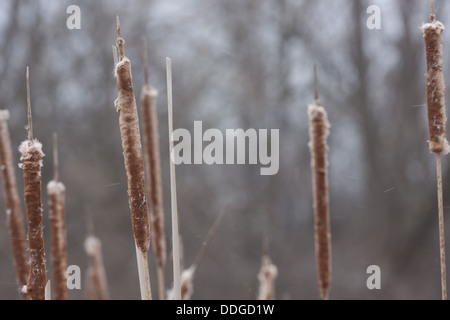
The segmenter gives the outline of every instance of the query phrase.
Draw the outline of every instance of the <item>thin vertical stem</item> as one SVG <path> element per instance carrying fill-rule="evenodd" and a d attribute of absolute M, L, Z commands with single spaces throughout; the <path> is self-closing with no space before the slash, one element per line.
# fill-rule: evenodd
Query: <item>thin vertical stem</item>
<path fill-rule="evenodd" d="M 58 153 L 57 138 L 57 134 L 55 131 L 53 134 L 53 156 L 54 174 L 54 181 L 59 181 L 59 162 Z"/>
<path fill-rule="evenodd" d="M 316 64 L 314 64 L 314 100 L 318 102 L 319 100 L 319 95 L 318 90 L 317 79 Z"/>
<path fill-rule="evenodd" d="M 114 62 L 114 66 L 117 65 L 118 61 L 117 47 L 114 45 L 112 45 L 113 58 Z"/>
<path fill-rule="evenodd" d="M 447 300 L 447 292 L 446 271 L 445 250 L 444 221 L 443 198 L 442 178 L 441 157 L 440 153 L 436 153 L 437 176 L 438 200 L 439 227 L 440 252 L 441 274 L 442 300 Z"/>
<path fill-rule="evenodd" d="M 28 124 L 28 138 L 31 142 L 33 139 L 33 131 L 32 122 L 31 103 L 30 89 L 29 78 L 29 67 L 27 66 L 26 74 L 26 78 L 27 96 L 27 104 Z"/>
<path fill-rule="evenodd" d="M 149 275 L 148 268 L 148 259 L 147 252 L 141 251 L 136 244 L 136 252 L 138 264 L 138 271 L 139 275 L 140 287 L 141 299 L 144 300 L 152 300 Z"/>
<path fill-rule="evenodd" d="M 144 69 L 144 73 L 145 85 L 148 85 L 149 83 L 149 76 L 148 63 L 147 44 L 146 37 L 144 36 L 142 37 L 143 45 L 143 57 Z"/>
<path fill-rule="evenodd" d="M 172 235 L 173 257 L 173 266 L 174 288 L 174 300 L 181 300 L 180 275 L 180 267 L 179 244 L 178 221 L 177 199 L 176 186 L 175 157 L 173 153 L 174 146 L 173 143 L 173 107 L 172 84 L 172 80 L 171 59 L 166 57 L 167 86 L 168 102 L 168 121 L 169 129 L 170 161 L 170 171 L 171 193 L 172 224 Z"/>
<path fill-rule="evenodd" d="M 431 23 L 435 21 L 435 13 L 434 0 L 430 0 L 430 21 Z"/>
<path fill-rule="evenodd" d="M 45 288 L 45 300 L 52 300 L 51 297 L 51 284 L 50 280 L 48 280 L 46 285 Z"/>
<path fill-rule="evenodd" d="M 217 231 L 222 221 L 224 216 L 227 211 L 227 207 L 225 207 L 216 218 L 213 224 L 209 230 L 196 257 L 193 264 L 194 268 L 198 267 L 198 266 L 204 255 L 206 251 Z"/>
<path fill-rule="evenodd" d="M 119 56 L 119 61 L 122 61 L 125 55 L 124 52 L 124 39 L 121 37 L 120 26 L 119 16 L 117 15 L 116 15 L 117 33 L 118 37 L 117 38 L 117 44 Z"/>

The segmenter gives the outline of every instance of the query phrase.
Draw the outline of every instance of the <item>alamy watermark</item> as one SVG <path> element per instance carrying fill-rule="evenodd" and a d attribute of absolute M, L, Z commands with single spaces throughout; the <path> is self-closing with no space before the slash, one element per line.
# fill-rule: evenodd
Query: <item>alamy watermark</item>
<path fill-rule="evenodd" d="M 371 5 L 367 8 L 366 13 L 371 15 L 367 19 L 366 25 L 369 30 L 377 30 L 381 29 L 381 10 L 379 6 L 377 5 Z"/>
<path fill-rule="evenodd" d="M 180 128 L 174 130 L 172 138 L 174 143 L 174 147 L 171 153 L 171 159 L 176 165 L 183 164 L 240 164 L 261 165 L 260 172 L 261 175 L 276 175 L 279 169 L 279 129 L 270 129 L 270 137 L 268 129 L 260 129 L 258 130 L 250 128 L 245 131 L 242 129 L 225 129 L 225 135 L 218 129 L 212 128 L 208 129 L 203 132 L 203 125 L 202 121 L 194 121 L 194 132 L 192 137 L 190 132 L 186 129 Z"/>
<path fill-rule="evenodd" d="M 366 281 L 366 285 L 369 290 L 377 289 L 381 289 L 381 270 L 379 266 L 377 265 L 371 265 L 367 268 L 366 273 L 370 275 Z"/>
<path fill-rule="evenodd" d="M 69 30 L 77 29 L 81 29 L 81 11 L 79 6 L 75 5 L 71 5 L 67 7 L 66 13 L 71 15 L 67 18 L 66 23 L 66 25 Z"/>

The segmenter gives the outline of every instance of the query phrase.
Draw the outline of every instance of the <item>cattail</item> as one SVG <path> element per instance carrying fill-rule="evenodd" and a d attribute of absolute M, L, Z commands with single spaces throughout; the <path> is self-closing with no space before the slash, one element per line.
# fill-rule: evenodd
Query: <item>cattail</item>
<path fill-rule="evenodd" d="M 311 154 L 311 161 L 313 189 L 314 205 L 315 243 L 319 288 L 322 299 L 328 299 L 331 274 L 331 247 L 330 234 L 329 211 L 328 183 L 327 172 L 328 163 L 327 158 L 328 147 L 326 142 L 329 132 L 329 125 L 326 110 L 320 105 L 317 88 L 315 66 L 314 68 L 314 85 L 315 97 L 314 102 L 310 105 L 308 110 L 309 118 L 309 127 L 310 141 L 309 146 Z"/>
<path fill-rule="evenodd" d="M 143 139 L 145 155 L 145 164 L 147 184 L 149 192 L 150 214 L 150 219 L 152 234 L 152 242 L 157 264 L 158 280 L 159 296 L 160 300 L 164 300 L 164 275 L 163 271 L 166 259 L 166 245 L 164 227 L 164 215 L 160 161 L 159 133 L 158 130 L 158 117 L 156 105 L 157 91 L 149 85 L 148 67 L 146 41 L 144 36 L 143 40 L 144 44 L 144 61 L 145 83 L 142 89 L 141 98 L 141 104 L 143 124 Z"/>
<path fill-rule="evenodd" d="M 44 155 L 42 151 L 42 144 L 33 138 L 30 95 L 29 84 L 29 70 L 27 67 L 27 93 L 28 115 L 28 139 L 22 142 L 19 149 L 22 155 L 20 167 L 23 171 L 24 181 L 24 194 L 27 218 L 30 262 L 28 281 L 26 287 L 23 288 L 23 292 L 26 292 L 31 300 L 45 300 L 46 273 L 44 245 L 42 218 L 41 181 L 41 175 L 42 159 Z"/>
<path fill-rule="evenodd" d="M 276 266 L 272 263 L 270 258 L 267 254 L 262 257 L 262 265 L 260 271 L 258 275 L 258 279 L 260 283 L 259 291 L 258 300 L 275 300 L 275 280 L 278 274 L 278 270 Z"/>
<path fill-rule="evenodd" d="M 447 301 L 446 265 L 445 258 L 444 214 L 443 209 L 442 180 L 441 153 L 448 154 L 450 150 L 450 147 L 446 137 L 446 119 L 445 100 L 445 84 L 442 65 L 442 35 L 445 29 L 443 24 L 436 20 L 434 12 L 434 1 L 430 0 L 431 8 L 430 23 L 424 24 L 422 28 L 424 33 L 426 56 L 426 84 L 427 106 L 429 133 L 429 144 L 430 150 L 436 154 L 437 174 L 438 210 L 439 224 L 440 253 L 441 271 L 441 279 L 442 299 Z"/>
<path fill-rule="evenodd" d="M 47 186 L 47 191 L 49 199 L 49 214 L 51 237 L 52 267 L 53 273 L 54 295 L 54 300 L 67 300 L 67 275 L 66 271 L 67 267 L 66 239 L 65 216 L 65 185 L 59 181 L 59 166 L 57 150 L 57 137 L 55 132 L 54 137 L 54 146 L 53 150 L 54 162 L 54 179 L 49 182 Z"/>
<path fill-rule="evenodd" d="M 7 121 L 9 118 L 9 112 L 6 110 L 0 110 L 0 168 L 2 172 L 3 182 L 3 189 L 5 193 L 6 211 L 7 220 L 12 248 L 17 281 L 20 288 L 27 284 L 28 268 L 28 260 L 27 247 L 23 217 L 16 181 L 11 144 Z M 26 293 L 22 296 L 26 299 Z"/>
<path fill-rule="evenodd" d="M 431 152 L 449 154 L 450 148 L 446 136 L 446 126 L 445 91 L 445 84 L 442 66 L 442 36 L 445 29 L 444 25 L 440 21 L 436 21 L 433 14 L 430 23 L 424 24 L 422 28 L 424 33 L 426 56 L 426 84 L 427 106 L 429 133 L 429 145 Z"/>
<path fill-rule="evenodd" d="M 117 44 L 119 52 L 119 62 L 116 64 L 115 71 L 118 87 L 118 97 L 115 103 L 116 108 L 119 115 L 119 122 L 128 187 L 129 203 L 131 213 L 132 227 L 135 240 L 142 300 L 143 299 L 151 299 L 150 280 L 148 270 L 147 252 L 150 245 L 150 229 L 146 194 L 144 166 L 140 136 L 139 122 L 132 82 L 131 69 L 130 60 L 124 54 L 124 41 L 121 37 L 119 20 L 117 15 L 117 33 L 118 35 Z"/>
<path fill-rule="evenodd" d="M 88 256 L 89 260 L 89 267 L 87 271 L 86 291 L 86 295 L 87 299 L 92 300 L 109 300 L 109 295 L 107 281 L 106 276 L 101 250 L 101 241 L 96 237 L 90 234 L 85 241 L 85 250 Z"/>

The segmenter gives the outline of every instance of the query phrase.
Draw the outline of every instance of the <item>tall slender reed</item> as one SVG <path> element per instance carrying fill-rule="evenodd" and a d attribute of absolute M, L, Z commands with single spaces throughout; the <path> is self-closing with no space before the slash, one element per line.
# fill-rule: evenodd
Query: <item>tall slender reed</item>
<path fill-rule="evenodd" d="M 314 66 L 314 102 L 308 107 L 309 121 L 309 128 L 310 140 L 309 144 L 311 155 L 311 162 L 314 206 L 315 244 L 319 289 L 322 299 L 328 299 L 331 279 L 331 243 L 329 215 L 328 176 L 327 172 L 328 164 L 327 155 L 328 149 L 327 142 L 327 138 L 329 134 L 329 124 L 326 111 L 320 104 L 317 85 L 316 66 Z"/>
<path fill-rule="evenodd" d="M 87 275 L 86 284 L 86 298 L 89 300 L 109 300 L 109 294 L 107 280 L 101 250 L 101 241 L 96 237 L 90 234 L 85 241 L 85 250 L 88 256 L 89 260 L 89 267 L 86 274 Z"/>
<path fill-rule="evenodd" d="M 49 215 L 51 238 L 52 268 L 53 273 L 54 299 L 57 300 L 67 300 L 67 295 L 68 291 L 67 286 L 67 275 L 66 271 L 67 267 L 66 237 L 65 214 L 65 187 L 63 183 L 59 181 L 59 167 L 57 143 L 57 136 L 54 132 L 53 139 L 53 152 L 54 178 L 47 184 L 47 189 L 49 208 Z"/>
<path fill-rule="evenodd" d="M 152 88 L 149 84 L 149 77 L 146 38 L 143 36 L 143 50 L 145 81 L 141 95 L 141 109 L 142 115 L 145 170 L 149 195 L 150 211 L 150 219 L 152 234 L 152 242 L 157 264 L 157 271 L 159 299 L 163 300 L 165 295 L 164 274 L 164 267 L 166 260 L 166 245 L 164 227 L 164 214 L 162 190 L 162 183 L 160 161 L 160 153 L 158 123 L 158 117 L 156 104 L 156 100 L 158 93 L 156 89 Z"/>
<path fill-rule="evenodd" d="M 178 225 L 178 219 L 177 198 L 176 185 L 175 156 L 173 151 L 174 147 L 173 140 L 173 106 L 172 83 L 172 76 L 171 59 L 167 57 L 166 62 L 167 87 L 168 107 L 168 116 L 169 138 L 170 171 L 171 199 L 172 234 L 173 269 L 174 289 L 174 300 L 181 300 L 180 266 L 179 230 Z"/>
<path fill-rule="evenodd" d="M 0 167 L 2 172 L 3 182 L 3 189 L 5 194 L 6 210 L 6 214 L 16 273 L 16 278 L 20 289 L 27 283 L 28 269 L 28 258 L 27 247 L 23 215 L 18 192 L 15 174 L 14 163 L 10 137 L 8 126 L 9 112 L 6 110 L 0 110 Z M 26 299 L 26 294 L 22 293 L 24 299 Z"/>
<path fill-rule="evenodd" d="M 435 153 L 436 157 L 437 186 L 438 202 L 439 235 L 440 251 L 441 277 L 441 292 L 443 300 L 447 300 L 447 288 L 446 273 L 445 250 L 444 217 L 443 206 L 442 176 L 441 153 L 448 154 L 450 150 L 450 147 L 446 137 L 446 123 L 447 119 L 445 105 L 445 84 L 442 65 L 442 36 L 445 28 L 443 24 L 436 19 L 434 11 L 434 1 L 430 0 L 430 4 L 431 8 L 430 23 L 424 24 L 422 28 L 424 33 L 426 56 L 426 84 L 427 106 L 429 133 L 429 145 L 431 152 Z"/>
<path fill-rule="evenodd" d="M 148 257 L 147 253 L 150 245 L 150 229 L 146 193 L 144 163 L 140 135 L 139 122 L 134 92 L 132 83 L 131 68 L 130 60 L 124 55 L 124 41 L 121 36 L 120 31 L 120 23 L 117 15 L 117 45 L 119 53 L 119 61 L 115 67 L 118 89 L 118 97 L 115 103 L 116 109 L 119 114 L 119 122 L 128 187 L 129 203 L 131 214 L 132 225 L 136 248 L 138 270 L 142 300 L 148 300 L 152 298 L 148 265 Z"/>
<path fill-rule="evenodd" d="M 23 171 L 24 181 L 24 194 L 27 218 L 30 264 L 27 285 L 23 288 L 23 292 L 26 292 L 31 300 L 45 300 L 46 272 L 42 217 L 41 180 L 41 175 L 42 159 L 44 155 L 42 151 L 42 144 L 33 137 L 30 90 L 29 81 L 29 68 L 27 67 L 26 79 L 27 83 L 28 128 L 28 139 L 22 142 L 19 149 L 22 155 L 20 159 L 21 161 L 20 167 Z"/>

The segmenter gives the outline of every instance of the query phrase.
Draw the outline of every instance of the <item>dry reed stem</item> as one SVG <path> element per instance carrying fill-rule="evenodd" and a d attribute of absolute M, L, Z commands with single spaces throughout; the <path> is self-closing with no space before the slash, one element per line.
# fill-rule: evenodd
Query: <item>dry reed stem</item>
<path fill-rule="evenodd" d="M 48 183 L 47 190 L 49 201 L 49 215 L 51 238 L 52 263 L 54 290 L 54 300 L 67 300 L 67 267 L 66 238 L 65 215 L 65 188 L 64 184 L 58 181 L 59 173 L 58 166 L 59 168 L 58 160 L 56 134 L 54 136 L 54 148 L 53 152 L 54 158 L 54 179 Z"/>
<path fill-rule="evenodd" d="M 138 265 L 138 271 L 140 284 L 140 288 L 141 298 L 144 300 L 150 300 L 152 299 L 151 292 L 149 275 L 148 268 L 148 257 L 147 252 L 144 252 L 138 249 L 137 244 L 136 246 L 136 250 Z"/>
<path fill-rule="evenodd" d="M 141 98 L 142 119 L 143 129 L 143 138 L 145 157 L 145 170 L 149 195 L 150 211 L 150 219 L 152 235 L 152 242 L 157 264 L 157 268 L 159 295 L 160 300 L 164 300 L 164 267 L 166 260 L 166 245 L 164 227 L 164 214 L 162 190 L 162 183 L 160 161 L 160 153 L 158 123 L 158 117 L 156 103 L 158 92 L 148 84 L 148 66 L 145 36 L 143 39 L 144 45 L 144 61 L 145 83 L 142 89 Z"/>
<path fill-rule="evenodd" d="M 16 181 L 10 136 L 8 126 L 9 112 L 5 110 L 0 110 L 0 167 L 2 172 L 3 182 L 3 189 L 5 194 L 6 212 L 7 221 L 15 266 L 17 282 L 20 288 L 27 284 L 28 272 L 28 260 L 27 247 L 23 217 Z M 27 299 L 26 294 L 22 293 L 24 299 Z"/>
<path fill-rule="evenodd" d="M 196 257 L 193 264 L 194 269 L 197 268 L 201 261 L 207 249 L 211 243 L 228 209 L 228 205 L 224 207 L 216 218 L 213 224 L 210 228 L 208 232 Z"/>
<path fill-rule="evenodd" d="M 41 176 L 42 159 L 44 155 L 42 151 L 42 144 L 36 140 L 30 140 L 33 136 L 32 130 L 31 109 L 31 104 L 29 94 L 28 89 L 28 99 L 29 139 L 22 142 L 19 149 L 22 155 L 20 159 L 22 163 L 20 165 L 23 171 L 24 181 L 24 194 L 27 217 L 30 264 L 27 286 L 22 290 L 28 294 L 31 300 L 45 300 L 46 272 L 43 232 L 42 217 Z M 27 67 L 27 83 L 28 85 L 29 72 Z"/>
<path fill-rule="evenodd" d="M 101 250 L 101 241 L 96 237 L 91 235 L 86 238 L 85 243 L 85 250 L 88 256 L 89 260 L 89 267 L 87 272 L 86 291 L 87 299 L 92 300 L 109 300 L 109 295 L 106 274 L 104 266 L 103 261 Z"/>
<path fill-rule="evenodd" d="M 179 234 L 178 225 L 177 193 L 176 190 L 176 175 L 173 150 L 174 149 L 173 138 L 173 104 L 171 59 L 166 57 L 167 92 L 168 98 L 168 115 L 169 137 L 169 146 L 170 168 L 171 199 L 172 223 L 172 235 L 173 257 L 173 267 L 174 289 L 174 300 L 181 300 L 180 266 Z"/>
<path fill-rule="evenodd" d="M 262 257 L 262 263 L 260 271 L 258 277 L 260 284 L 258 298 L 258 300 L 275 300 L 275 280 L 278 274 L 278 270 L 276 266 L 272 263 L 270 258 L 267 254 Z"/>
<path fill-rule="evenodd" d="M 442 180 L 441 159 L 441 155 L 438 153 L 436 153 L 437 177 L 438 201 L 439 232 L 440 253 L 441 275 L 441 288 L 442 300 L 447 300 L 447 291 L 446 270 L 445 247 L 444 217 L 442 187 Z"/>
<path fill-rule="evenodd" d="M 435 21 L 435 11 L 434 0 L 430 0 L 430 20 L 431 22 Z"/>
<path fill-rule="evenodd" d="M 115 103 L 116 108 L 119 115 L 119 121 L 128 188 L 129 202 L 131 214 L 132 226 L 136 245 L 143 255 L 147 256 L 146 254 L 150 245 L 150 229 L 146 193 L 144 163 L 140 135 L 139 122 L 135 98 L 132 81 L 130 60 L 124 56 L 124 41 L 120 35 L 120 25 L 117 15 L 117 29 L 118 35 L 117 44 L 119 51 L 119 63 L 117 63 L 115 70 L 118 87 L 118 97 Z M 146 288 L 150 288 L 148 269 L 141 265 L 137 267 L 145 273 L 144 280 L 140 277 L 140 285 L 145 281 L 145 289 L 141 288 L 141 292 L 146 292 L 150 294 L 141 297 L 144 299 L 151 299 L 151 294 L 147 289 Z M 138 264 L 144 261 L 137 256 Z"/>
<path fill-rule="evenodd" d="M 45 300 L 52 300 L 51 297 L 51 282 L 52 281 L 48 280 L 46 285 L 45 288 Z"/>
<path fill-rule="evenodd" d="M 114 64 L 115 65 L 117 65 L 118 61 L 119 63 L 118 58 L 117 47 L 114 45 L 112 45 L 113 58 Z"/>
<path fill-rule="evenodd" d="M 315 241 L 319 288 L 322 299 L 328 299 L 331 276 L 331 248 L 329 214 L 328 182 L 327 171 L 328 164 L 327 157 L 328 146 L 326 140 L 329 133 L 329 124 L 326 111 L 320 104 L 317 96 L 308 111 L 310 122 L 310 127 L 309 131 L 310 137 L 310 141 L 309 145 L 311 154 L 311 163 L 313 183 L 314 209 L 315 233 Z M 317 88 L 316 82 L 315 87 Z"/>

